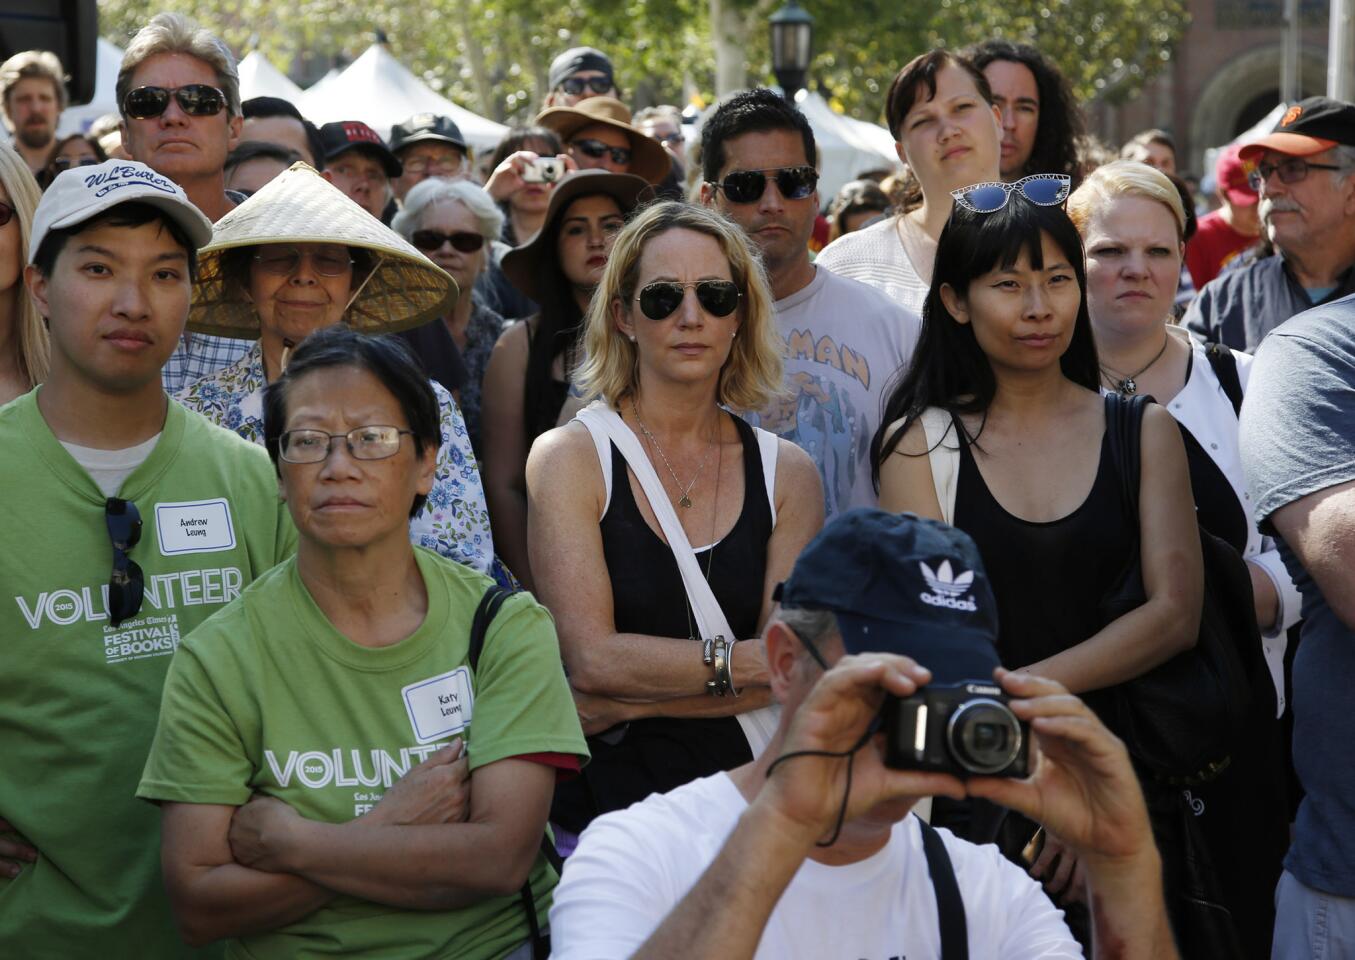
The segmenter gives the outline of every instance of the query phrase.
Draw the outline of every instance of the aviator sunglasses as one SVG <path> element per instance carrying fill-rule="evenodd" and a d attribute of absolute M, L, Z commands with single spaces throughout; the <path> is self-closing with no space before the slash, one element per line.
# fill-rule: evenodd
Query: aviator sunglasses
<path fill-rule="evenodd" d="M 159 117 L 168 107 L 172 95 L 185 114 L 199 117 L 216 115 L 226 107 L 226 95 L 218 88 L 204 84 L 188 84 L 174 89 L 157 86 L 142 86 L 127 92 L 123 102 L 123 111 L 129 118 L 141 120 Z"/>
<path fill-rule="evenodd" d="M 596 76 L 585 78 L 575 76 L 567 78 L 560 83 L 559 88 L 568 95 L 577 96 L 583 92 L 585 87 L 595 94 L 601 95 L 606 94 L 613 88 L 612 78 L 605 76 Z"/>
<path fill-rule="evenodd" d="M 681 305 L 687 288 L 694 288 L 699 305 L 710 315 L 721 318 L 729 316 L 737 307 L 741 294 L 736 284 L 729 280 L 710 279 L 684 283 L 673 281 L 656 281 L 643 287 L 636 298 L 639 302 L 642 313 L 651 320 L 660 321 L 672 315 Z"/>
<path fill-rule="evenodd" d="M 599 159 L 609 154 L 613 163 L 620 165 L 628 164 L 632 155 L 632 149 L 625 147 L 613 147 L 599 140 L 588 138 L 571 141 L 570 146 L 577 148 L 588 157 L 595 159 Z"/>
<path fill-rule="evenodd" d="M 983 182 L 950 192 L 953 199 L 963 207 L 977 213 L 992 213 L 1004 208 L 1013 194 L 1018 192 L 1028 201 L 1039 206 L 1058 206 L 1068 198 L 1072 180 L 1068 175 L 1052 174 L 1035 174 L 1014 182 Z"/>
<path fill-rule="evenodd" d="M 415 247 L 424 252 L 433 252 L 440 249 L 444 243 L 450 243 L 455 250 L 464 253 L 473 253 L 480 250 L 484 244 L 484 237 L 480 234 L 469 232 L 444 233 L 429 229 L 413 231 L 411 241 Z"/>
<path fill-rule="evenodd" d="M 144 573 L 137 563 L 129 558 L 129 552 L 140 540 L 142 529 L 142 520 L 136 505 L 130 501 L 118 498 L 107 498 L 105 505 L 106 524 L 113 550 L 113 567 L 108 586 L 107 607 L 111 626 L 116 627 L 126 620 L 136 615 L 140 609 L 144 594 Z"/>
<path fill-rule="evenodd" d="M 710 181 L 710 186 L 723 191 L 728 201 L 743 204 L 757 202 L 764 193 L 769 174 L 773 174 L 778 189 L 785 200 L 799 200 L 808 198 L 816 189 L 819 175 L 813 166 L 803 165 L 784 168 L 761 170 L 736 171 L 726 175 L 723 181 Z"/>

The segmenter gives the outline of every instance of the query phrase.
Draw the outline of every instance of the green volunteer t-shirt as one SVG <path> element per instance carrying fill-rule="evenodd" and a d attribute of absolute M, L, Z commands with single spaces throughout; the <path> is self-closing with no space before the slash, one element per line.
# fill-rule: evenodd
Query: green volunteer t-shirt
<path fill-rule="evenodd" d="M 492 580 L 462 565 L 416 547 L 417 563 L 428 592 L 428 615 L 415 633 L 390 647 L 368 648 L 352 643 L 331 625 L 302 583 L 295 559 L 281 564 L 187 638 L 167 677 L 159 724 L 138 792 L 144 799 L 239 806 L 257 792 L 282 799 L 304 818 L 342 823 L 368 812 L 409 768 L 458 737 L 465 737 L 471 771 L 504 758 L 542 752 L 588 755 L 565 675 L 550 614 L 526 593 L 508 598 L 489 628 L 476 672 L 466 664 L 473 613 Z M 294 924 L 229 943 L 227 957 L 259 959 L 313 957 L 496 959 L 529 936 L 521 899 L 514 894 L 453 911 L 414 911 L 342 896 Z M 540 855 L 530 875 L 542 924 L 545 920 L 556 875 Z"/>
<path fill-rule="evenodd" d="M 40 960 L 83 956 L 157 958 L 195 956 L 177 937 L 159 871 L 159 813 L 134 797 L 143 759 L 150 746 L 165 675 L 181 638 L 281 559 L 295 552 L 296 533 L 278 497 L 274 471 L 264 451 L 171 401 L 162 433 L 149 457 L 125 480 L 118 495 L 135 503 L 144 522 L 140 541 L 129 553 L 145 574 L 145 596 L 139 613 L 115 628 L 109 625 L 105 598 L 113 560 L 101 491 L 50 431 L 37 407 L 37 389 L 0 409 L 0 483 L 5 499 L 0 578 L 0 813 L 41 852 L 15 879 L 0 878 L 0 956 Z"/>

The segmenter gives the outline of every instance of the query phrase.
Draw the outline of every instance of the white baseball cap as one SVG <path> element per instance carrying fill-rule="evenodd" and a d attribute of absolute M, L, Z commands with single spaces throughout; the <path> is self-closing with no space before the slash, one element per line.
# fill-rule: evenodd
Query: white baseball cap
<path fill-rule="evenodd" d="M 74 167 L 60 173 L 45 191 L 34 214 L 29 241 L 29 260 L 31 264 L 49 231 L 77 226 L 118 205 L 129 202 L 142 202 L 160 209 L 184 230 L 196 250 L 212 241 L 213 225 L 188 198 L 182 189 L 171 180 L 139 162 L 128 160 L 109 160 L 97 165 Z"/>

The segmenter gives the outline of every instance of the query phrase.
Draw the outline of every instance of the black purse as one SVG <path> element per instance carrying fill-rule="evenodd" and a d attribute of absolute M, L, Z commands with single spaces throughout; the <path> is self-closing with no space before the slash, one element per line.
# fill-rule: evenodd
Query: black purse
<path fill-rule="evenodd" d="M 1255 701 L 1242 656 L 1247 647 L 1260 651 L 1260 636 L 1255 621 L 1251 582 L 1243 559 L 1230 545 L 1200 528 L 1204 576 L 1203 607 L 1197 644 L 1138 677 L 1106 690 L 1103 721 L 1122 739 L 1141 770 L 1164 782 L 1182 785 L 1205 783 L 1217 777 L 1228 765 L 1240 731 L 1244 730 Z M 1142 418 L 1149 396 L 1126 397 L 1106 395 L 1106 424 L 1111 453 L 1120 475 L 1124 500 L 1132 517 L 1138 518 Z M 1102 624 L 1107 624 L 1147 601 L 1142 575 L 1140 545 L 1138 539 L 1116 584 L 1101 603 Z"/>

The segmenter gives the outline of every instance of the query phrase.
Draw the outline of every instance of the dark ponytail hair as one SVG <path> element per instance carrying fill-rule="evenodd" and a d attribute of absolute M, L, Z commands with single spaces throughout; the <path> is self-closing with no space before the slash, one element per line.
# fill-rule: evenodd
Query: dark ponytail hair
<path fill-rule="evenodd" d="M 1034 269 L 1043 269 L 1041 234 L 1048 234 L 1069 261 L 1080 288 L 1079 309 L 1070 343 L 1059 362 L 1066 378 L 1093 391 L 1100 390 L 1099 368 L 1088 311 L 1084 254 L 1079 233 L 1061 206 L 1036 206 L 1018 195 L 1010 198 L 1005 208 L 990 214 L 975 213 L 956 203 L 939 240 L 932 282 L 923 306 L 921 335 L 910 364 L 895 374 L 897 381 L 886 401 L 880 425 L 871 446 L 872 476 L 878 490 L 880 464 L 894 451 L 908 426 L 930 407 L 939 407 L 953 414 L 986 413 L 995 395 L 996 383 L 991 364 L 978 343 L 972 325 L 958 323 L 943 304 L 939 290 L 947 283 L 958 295 L 966 296 L 972 280 L 992 270 L 1010 268 L 1025 251 Z M 887 436 L 890 424 L 903 419 L 905 424 Z M 979 432 L 963 438 L 969 444 L 976 440 Z"/>

